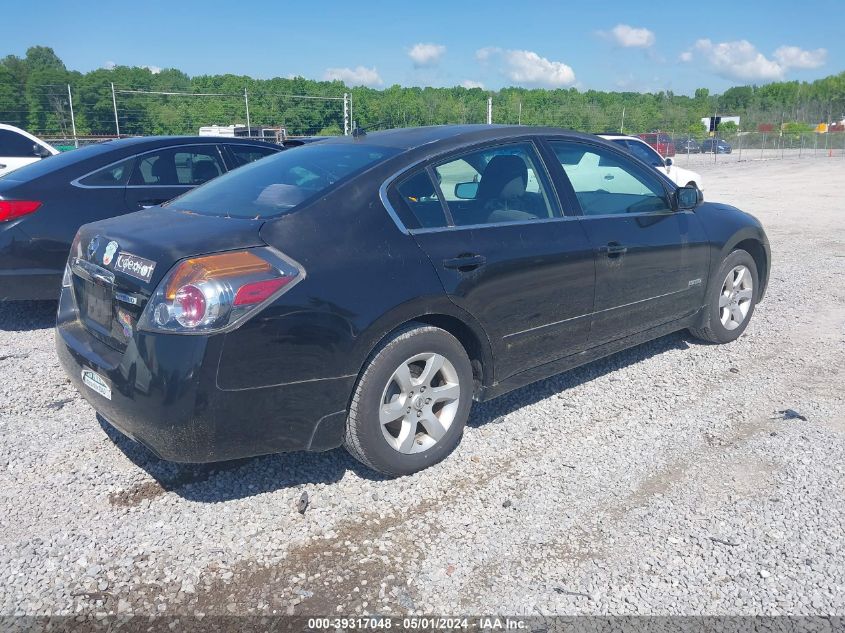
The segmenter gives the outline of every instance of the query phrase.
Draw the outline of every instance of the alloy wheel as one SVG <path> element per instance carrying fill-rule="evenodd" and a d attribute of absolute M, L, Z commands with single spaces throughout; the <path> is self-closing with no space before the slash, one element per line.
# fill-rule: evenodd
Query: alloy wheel
<path fill-rule="evenodd" d="M 455 418 L 458 409 L 461 386 L 456 369 L 445 356 L 434 353 L 422 353 L 407 359 L 394 371 L 383 392 L 379 409 L 379 421 L 384 438 L 393 449 L 405 454 L 422 452 L 430 448 L 446 435 Z"/>
<path fill-rule="evenodd" d="M 750 271 L 745 265 L 737 265 L 730 271 L 724 281 L 719 298 L 720 321 L 727 330 L 733 330 L 739 327 L 745 320 L 752 305 L 753 293 L 753 279 Z"/>

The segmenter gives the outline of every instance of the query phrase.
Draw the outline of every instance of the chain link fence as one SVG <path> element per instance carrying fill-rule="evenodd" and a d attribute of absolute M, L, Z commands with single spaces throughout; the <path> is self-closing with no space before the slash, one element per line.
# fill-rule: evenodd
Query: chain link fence
<path fill-rule="evenodd" d="M 840 131 L 828 132 L 806 132 L 794 133 L 774 131 L 770 132 L 743 132 L 742 129 L 725 133 L 721 132 L 715 137 L 685 135 L 675 138 L 676 155 L 675 160 L 680 164 L 692 165 L 717 162 L 731 162 L 793 158 L 845 158 L 845 132 Z"/>
<path fill-rule="evenodd" d="M 244 90 L 240 92 L 200 92 L 187 89 L 147 90 L 115 85 L 77 86 L 70 84 L 29 85 L 20 89 L 18 99 L 0 110 L 0 121 L 26 130 L 63 148 L 125 136 L 170 135 L 197 135 L 203 127 L 238 127 L 238 135 L 278 141 L 288 136 L 331 135 L 349 132 L 348 95 L 304 95 Z"/>
<path fill-rule="evenodd" d="M 22 86 L 16 99 L 4 100 L 5 109 L 0 109 L 0 121 L 21 127 L 64 149 L 119 136 L 139 136 L 161 134 L 195 135 L 205 126 L 239 126 L 237 134 L 277 141 L 286 136 L 335 135 L 349 133 L 356 119 L 363 129 L 372 130 L 421 125 L 487 123 L 558 127 L 592 133 L 621 133 L 634 135 L 659 131 L 674 140 L 676 162 L 693 166 L 706 163 L 791 158 L 845 158 L 845 131 L 811 132 L 819 122 L 831 122 L 835 114 L 832 107 L 822 103 L 783 111 L 758 109 L 731 113 L 739 116 L 741 125 L 726 125 L 711 137 L 699 121 L 690 121 L 689 110 L 669 102 L 631 106 L 612 101 L 613 95 L 597 94 L 595 102 L 552 103 L 554 99 L 570 100 L 566 94 L 549 94 L 548 103 L 524 102 L 518 91 L 508 90 L 490 94 L 478 90 L 454 92 L 423 88 L 409 100 L 402 91 L 354 89 L 351 94 L 281 94 L 259 89 L 212 91 L 193 84 L 155 91 L 111 84 L 54 84 Z"/>

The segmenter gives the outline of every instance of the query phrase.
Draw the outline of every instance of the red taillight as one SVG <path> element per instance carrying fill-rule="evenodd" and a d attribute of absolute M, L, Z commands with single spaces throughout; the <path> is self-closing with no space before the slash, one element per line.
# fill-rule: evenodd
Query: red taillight
<path fill-rule="evenodd" d="M 8 221 L 33 213 L 41 206 L 41 202 L 37 201 L 7 200 L 0 200 L 0 222 Z"/>
<path fill-rule="evenodd" d="M 206 299 L 201 289 L 194 285 L 186 285 L 179 289 L 175 295 L 175 301 L 179 308 L 177 319 L 183 326 L 189 327 L 193 327 L 200 323 L 206 315 Z"/>
<path fill-rule="evenodd" d="M 208 334 L 226 331 L 235 327 L 305 278 L 305 271 L 300 265 L 268 247 L 261 247 L 192 257 L 179 262 L 160 282 L 139 320 L 138 329 L 188 334 Z"/>
<path fill-rule="evenodd" d="M 285 276 L 278 278 L 247 283 L 239 288 L 235 297 L 233 304 L 234 306 L 253 305 L 258 304 L 264 301 L 289 282 L 293 278 Z"/>

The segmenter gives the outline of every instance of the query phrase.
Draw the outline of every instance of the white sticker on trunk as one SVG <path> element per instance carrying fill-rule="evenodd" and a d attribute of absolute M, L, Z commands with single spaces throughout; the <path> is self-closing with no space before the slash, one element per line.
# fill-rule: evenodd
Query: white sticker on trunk
<path fill-rule="evenodd" d="M 111 400 L 111 390 L 104 378 L 92 370 L 88 369 L 82 369 L 82 379 L 83 383 L 105 398 Z"/>

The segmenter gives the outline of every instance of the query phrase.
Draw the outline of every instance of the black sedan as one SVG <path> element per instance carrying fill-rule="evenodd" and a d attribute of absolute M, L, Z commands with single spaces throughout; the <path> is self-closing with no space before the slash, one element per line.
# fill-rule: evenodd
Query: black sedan
<path fill-rule="evenodd" d="M 58 299 L 63 271 L 73 237 L 83 224 L 160 204 L 234 168 L 281 151 L 280 146 L 258 141 L 201 137 L 147 137 L 109 141 L 65 153 L 28 165 L 0 178 L 0 300 L 41 299 Z"/>
<path fill-rule="evenodd" d="M 700 147 L 700 152 L 705 153 L 729 154 L 733 151 L 731 145 L 723 139 L 719 138 L 708 138 L 703 140 Z"/>
<path fill-rule="evenodd" d="M 701 147 L 697 140 L 691 137 L 680 137 L 675 139 L 674 143 L 676 149 L 676 153 L 683 154 L 699 153 L 701 151 Z"/>
<path fill-rule="evenodd" d="M 726 344 L 742 335 L 766 289 L 771 251 L 763 228 L 754 217 L 728 205 L 704 202 L 695 187 L 679 187 L 621 148 L 595 137 L 556 129 L 478 125 L 404 129 L 331 139 L 297 148 L 229 173 L 159 208 L 86 225 L 76 236 L 64 278 L 57 323 L 57 351 L 70 379 L 106 420 L 168 461 L 205 462 L 294 450 L 322 451 L 343 445 L 366 465 L 391 476 L 412 473 L 445 458 L 459 442 L 471 405 L 644 341 L 684 328 L 703 340 Z"/>

